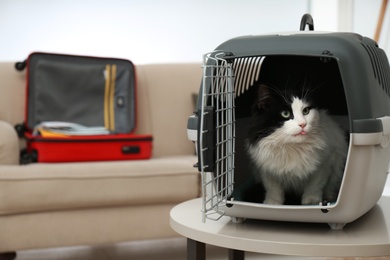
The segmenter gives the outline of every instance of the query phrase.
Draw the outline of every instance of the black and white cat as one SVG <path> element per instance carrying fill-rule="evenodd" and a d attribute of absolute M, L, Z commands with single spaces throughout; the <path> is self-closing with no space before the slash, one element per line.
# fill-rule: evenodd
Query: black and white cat
<path fill-rule="evenodd" d="M 254 107 L 253 125 L 250 130 L 247 146 L 249 156 L 255 167 L 255 175 L 263 183 L 265 190 L 265 198 L 263 203 L 270 204 L 283 204 L 285 200 L 285 193 L 289 191 L 301 195 L 301 205 L 317 205 L 324 200 L 335 201 L 338 195 L 344 169 L 348 146 L 343 130 L 333 121 L 326 111 L 317 107 L 311 96 L 312 92 L 302 89 L 298 91 L 282 91 L 262 84 L 258 86 L 256 101 Z"/>

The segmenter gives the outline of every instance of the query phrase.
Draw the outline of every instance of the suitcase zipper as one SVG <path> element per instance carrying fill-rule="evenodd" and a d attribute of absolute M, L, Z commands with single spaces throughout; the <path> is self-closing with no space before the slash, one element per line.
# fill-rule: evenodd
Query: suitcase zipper
<path fill-rule="evenodd" d="M 107 64 L 106 66 L 105 75 L 105 85 L 104 106 L 104 124 L 106 128 L 110 131 L 114 131 L 115 129 L 115 111 L 114 107 L 115 103 L 114 101 L 115 93 L 115 88 L 116 76 L 117 68 L 115 64 L 111 65 Z"/>

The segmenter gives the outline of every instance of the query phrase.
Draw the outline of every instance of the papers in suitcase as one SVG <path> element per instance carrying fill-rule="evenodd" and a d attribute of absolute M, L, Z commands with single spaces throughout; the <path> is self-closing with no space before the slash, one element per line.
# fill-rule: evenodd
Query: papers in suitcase
<path fill-rule="evenodd" d="M 136 159 L 147 159 L 151 157 L 152 141 L 152 135 L 134 135 L 136 124 L 136 89 L 134 65 L 129 60 L 108 58 L 67 55 L 35 52 L 31 54 L 25 62 L 16 64 L 16 68 L 22 70 L 27 65 L 27 95 L 26 114 L 22 129 L 23 134 L 27 141 L 26 151 L 22 155 L 22 161 L 53 162 L 115 160 Z"/>

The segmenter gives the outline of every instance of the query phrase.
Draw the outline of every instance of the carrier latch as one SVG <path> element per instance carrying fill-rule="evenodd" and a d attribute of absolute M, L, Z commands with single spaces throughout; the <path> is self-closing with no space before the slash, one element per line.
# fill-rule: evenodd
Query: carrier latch
<path fill-rule="evenodd" d="M 383 148 L 387 147 L 390 142 L 390 116 L 385 116 L 380 118 L 372 119 L 365 119 L 353 120 L 353 127 L 354 131 L 352 140 L 354 145 L 379 145 Z"/>
<path fill-rule="evenodd" d="M 189 117 L 187 123 L 187 136 L 189 140 L 193 142 L 197 142 L 197 138 L 198 134 L 197 132 L 198 126 L 198 117 L 195 115 L 193 115 Z"/>
<path fill-rule="evenodd" d="M 188 118 L 187 125 L 187 138 L 195 144 L 196 153 L 197 153 L 197 149 L 198 133 L 198 116 L 195 114 Z M 199 168 L 199 161 L 192 166 L 195 168 Z"/>
<path fill-rule="evenodd" d="M 382 132 L 382 136 L 381 147 L 383 148 L 387 147 L 387 146 L 390 142 L 390 116 L 384 116 L 386 117 L 377 118 L 381 120 L 382 124 L 383 131 Z"/>

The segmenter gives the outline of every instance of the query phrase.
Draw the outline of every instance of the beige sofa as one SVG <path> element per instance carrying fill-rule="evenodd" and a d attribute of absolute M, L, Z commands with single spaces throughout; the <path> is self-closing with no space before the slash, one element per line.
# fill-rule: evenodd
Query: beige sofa
<path fill-rule="evenodd" d="M 200 196 L 200 177 L 193 165 L 196 161 L 193 144 L 187 140 L 186 131 L 187 117 L 193 113 L 192 94 L 198 91 L 201 77 L 201 64 L 157 64 L 136 66 L 138 105 L 137 133 L 153 134 L 153 158 L 149 160 L 131 161 L 68 163 L 36 163 L 25 165 L 19 165 L 19 149 L 24 146 L 23 141 L 19 140 L 13 127 L 24 120 L 25 108 L 25 72 L 19 72 L 14 69 L 14 62 L 0 62 L 0 253 L 29 249 L 79 245 L 92 245 L 125 241 L 169 237 L 178 235 L 169 227 L 169 211 L 177 203 Z"/>

